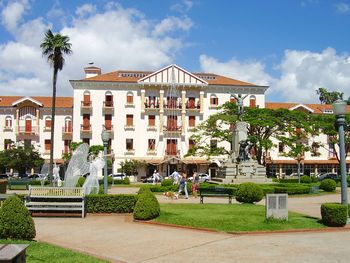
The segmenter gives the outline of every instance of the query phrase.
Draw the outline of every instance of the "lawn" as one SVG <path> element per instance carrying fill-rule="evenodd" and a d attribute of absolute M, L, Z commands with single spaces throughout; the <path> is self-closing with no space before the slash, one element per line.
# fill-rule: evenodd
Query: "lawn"
<path fill-rule="evenodd" d="M 67 262 L 82 263 L 97 263 L 108 262 L 110 261 L 101 260 L 88 255 L 76 252 L 53 245 L 47 243 L 31 241 L 25 241 L 15 240 L 17 241 L 0 239 L 0 244 L 5 244 L 9 243 L 14 244 L 14 243 L 23 244 L 30 244 L 26 251 L 27 256 L 26 258 L 28 263 L 46 262 L 55 263 L 63 263 Z"/>
<path fill-rule="evenodd" d="M 277 230 L 322 228 L 326 227 L 317 221 L 320 219 L 318 219 L 292 212 L 289 212 L 289 220 L 281 222 L 275 221 L 265 221 L 265 207 L 260 205 L 242 204 L 234 204 L 230 205 L 224 204 L 161 204 L 161 216 L 155 219 L 156 222 L 194 227 L 211 229 L 219 231 L 230 232 L 264 231 Z"/>

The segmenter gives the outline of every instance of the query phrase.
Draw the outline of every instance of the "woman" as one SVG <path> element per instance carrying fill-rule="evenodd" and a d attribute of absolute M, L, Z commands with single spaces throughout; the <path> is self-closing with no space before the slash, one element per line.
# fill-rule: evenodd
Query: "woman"
<path fill-rule="evenodd" d="M 199 187 L 199 177 L 197 173 L 195 171 L 193 175 L 192 186 L 192 194 L 194 198 L 197 198 L 197 191 Z"/>
<path fill-rule="evenodd" d="M 181 193 L 183 189 L 185 193 L 185 198 L 188 199 L 187 183 L 186 181 L 187 175 L 184 171 L 182 174 L 182 176 L 180 182 L 178 194 L 182 194 Z"/>

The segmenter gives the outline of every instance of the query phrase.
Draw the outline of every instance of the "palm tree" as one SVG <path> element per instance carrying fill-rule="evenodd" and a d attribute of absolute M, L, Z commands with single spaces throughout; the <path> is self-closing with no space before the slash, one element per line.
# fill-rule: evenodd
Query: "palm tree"
<path fill-rule="evenodd" d="M 54 129 L 55 125 L 56 97 L 56 91 L 57 75 L 59 70 L 60 72 L 63 68 L 65 60 L 63 55 L 72 53 L 71 46 L 73 46 L 69 42 L 69 36 L 64 36 L 58 33 L 54 35 L 50 29 L 46 32 L 43 41 L 40 46 L 41 47 L 43 56 L 46 56 L 49 63 L 52 68 L 53 66 L 53 84 L 52 106 L 51 129 L 51 138 L 50 157 L 50 161 L 49 180 L 52 181 L 53 162 L 54 144 Z"/>

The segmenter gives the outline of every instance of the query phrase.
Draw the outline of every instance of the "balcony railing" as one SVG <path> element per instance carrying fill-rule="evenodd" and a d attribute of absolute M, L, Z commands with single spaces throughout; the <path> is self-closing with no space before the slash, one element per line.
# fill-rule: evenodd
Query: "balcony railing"
<path fill-rule="evenodd" d="M 13 127 L 11 126 L 5 126 L 3 129 L 3 131 L 13 131 Z"/>
<path fill-rule="evenodd" d="M 87 108 L 91 108 L 92 106 L 92 102 L 90 101 L 81 101 L 81 107 Z"/>
<path fill-rule="evenodd" d="M 164 108 L 167 109 L 177 110 L 181 110 L 182 107 L 181 102 L 180 100 L 165 100 L 164 103 Z"/>
<path fill-rule="evenodd" d="M 113 130 L 113 125 L 102 125 L 103 130 L 105 130 L 109 132 L 113 132 L 114 128 Z"/>
<path fill-rule="evenodd" d="M 157 153 L 155 149 L 148 149 L 147 151 L 147 155 L 156 155 Z"/>
<path fill-rule="evenodd" d="M 200 110 L 200 103 L 198 100 L 197 103 L 194 101 L 187 100 L 186 105 L 186 109 L 193 110 Z"/>
<path fill-rule="evenodd" d="M 126 149 L 125 155 L 134 155 L 135 153 L 135 149 Z"/>
<path fill-rule="evenodd" d="M 180 156 L 180 150 L 173 149 L 171 150 L 166 150 L 165 153 L 166 156 Z"/>
<path fill-rule="evenodd" d="M 169 133 L 181 133 L 182 129 L 182 126 L 166 125 L 164 126 L 163 127 L 163 131 Z"/>
<path fill-rule="evenodd" d="M 73 131 L 72 127 L 62 127 L 62 133 L 65 134 L 71 134 Z"/>
<path fill-rule="evenodd" d="M 45 126 L 43 129 L 44 132 L 48 132 L 51 131 L 51 126 Z"/>
<path fill-rule="evenodd" d="M 36 126 L 29 127 L 23 126 L 18 126 L 18 130 L 17 128 L 18 134 L 38 134 L 38 127 Z"/>
<path fill-rule="evenodd" d="M 81 124 L 81 132 L 91 132 L 91 124 Z"/>
<path fill-rule="evenodd" d="M 159 109 L 160 106 L 159 101 L 151 101 L 149 102 L 147 101 L 143 104 L 145 105 L 145 109 Z"/>
<path fill-rule="evenodd" d="M 103 104 L 103 108 L 114 108 L 114 106 L 113 101 L 104 101 Z"/>

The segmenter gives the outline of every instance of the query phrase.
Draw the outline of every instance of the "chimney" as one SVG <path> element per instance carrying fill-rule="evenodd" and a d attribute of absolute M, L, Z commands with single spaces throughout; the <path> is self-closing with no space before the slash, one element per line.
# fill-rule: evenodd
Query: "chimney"
<path fill-rule="evenodd" d="M 93 66 L 89 66 L 84 68 L 85 73 L 85 77 L 88 78 L 94 77 L 100 75 L 101 75 L 101 68 L 100 68 Z M 91 65 L 94 63 L 88 63 Z"/>

